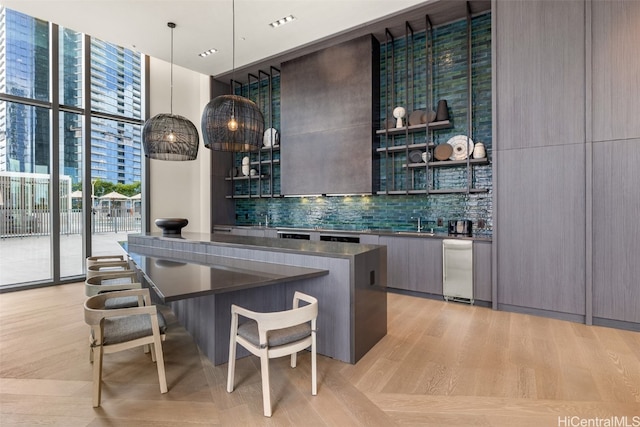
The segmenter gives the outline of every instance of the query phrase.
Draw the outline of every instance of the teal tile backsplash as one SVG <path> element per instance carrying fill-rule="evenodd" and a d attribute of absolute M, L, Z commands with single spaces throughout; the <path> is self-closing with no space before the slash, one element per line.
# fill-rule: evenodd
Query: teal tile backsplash
<path fill-rule="evenodd" d="M 450 219 L 468 219 L 473 221 L 474 231 L 491 237 L 492 227 L 492 170 L 490 165 L 475 167 L 471 178 L 473 187 L 490 189 L 487 193 L 470 194 L 388 195 L 236 199 L 236 225 L 263 225 L 268 214 L 270 226 L 324 228 L 351 230 L 378 229 L 415 230 L 418 222 L 411 217 L 420 217 L 425 227 L 441 231 L 446 230 L 446 221 Z M 445 142 L 454 135 L 468 135 L 467 90 L 466 21 L 462 20 L 433 29 L 434 89 L 433 106 L 426 106 L 426 85 L 425 32 L 416 33 L 412 44 L 414 60 L 410 90 L 413 94 L 407 107 L 408 112 L 418 109 L 435 109 L 438 100 L 446 98 L 453 127 L 449 129 L 433 132 L 434 143 Z M 491 48 L 491 14 L 487 13 L 472 18 L 472 137 L 475 142 L 483 142 L 489 159 L 492 155 Z M 405 71 L 404 56 L 405 43 L 403 35 L 395 40 L 395 100 L 397 105 L 405 105 Z M 466 168 L 434 168 L 433 173 L 434 188 L 455 188 L 466 187 Z M 384 62 L 386 45 L 381 44 L 381 83 L 380 118 L 382 123 L 386 118 L 385 103 L 387 66 Z M 275 127 L 279 130 L 279 78 L 275 78 L 272 89 L 275 98 L 272 104 L 272 119 Z M 385 188 L 385 174 L 380 172 L 379 188 Z M 274 181 L 274 188 L 279 192 L 279 176 Z M 436 226 L 438 218 L 445 221 L 442 227 Z M 286 150 L 286 141 L 282 141 L 282 151 Z M 261 95 L 268 89 L 260 87 Z M 418 182 L 414 187 L 427 184 Z"/>

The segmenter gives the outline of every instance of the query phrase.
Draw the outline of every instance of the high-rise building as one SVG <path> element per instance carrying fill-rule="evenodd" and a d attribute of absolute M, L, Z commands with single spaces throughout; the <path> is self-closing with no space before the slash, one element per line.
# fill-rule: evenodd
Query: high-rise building
<path fill-rule="evenodd" d="M 82 181 L 83 154 L 83 137 L 90 140 L 91 152 L 91 177 L 114 183 L 130 184 L 141 180 L 142 81 L 141 54 L 94 38 L 90 38 L 90 72 L 84 75 L 83 58 L 85 36 L 70 29 L 59 28 L 59 104 L 70 107 L 72 111 L 62 111 L 60 115 L 60 145 L 61 173 L 70 176 L 73 183 Z M 0 7 L 0 93 L 38 101 L 50 102 L 50 84 L 49 23 Z M 0 104 L 0 171 L 35 173 L 50 173 L 50 112 L 48 108 L 3 100 Z M 91 113 L 91 130 L 83 129 L 84 117 L 72 108 L 84 108 Z M 90 77 L 90 94 L 84 94 L 84 76 Z"/>

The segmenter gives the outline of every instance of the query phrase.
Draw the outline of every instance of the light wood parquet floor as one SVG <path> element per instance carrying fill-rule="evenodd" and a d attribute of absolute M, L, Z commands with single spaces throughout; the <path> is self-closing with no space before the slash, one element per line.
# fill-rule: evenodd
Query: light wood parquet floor
<path fill-rule="evenodd" d="M 94 409 L 91 404 L 91 366 L 88 360 L 88 329 L 83 320 L 83 283 L 0 294 L 0 425 L 107 426 L 295 426 L 570 426 L 583 420 L 606 419 L 640 427 L 640 334 L 458 304 L 393 294 L 388 294 L 388 335 L 354 366 L 319 356 L 318 396 L 310 396 L 309 353 L 301 353 L 296 370 L 289 367 L 287 358 L 271 360 L 271 390 L 274 409 L 273 418 L 263 418 L 258 358 L 243 358 L 237 364 L 236 389 L 231 395 L 225 391 L 226 365 L 214 367 L 199 351 L 188 334 L 171 316 L 168 336 L 164 346 L 169 393 L 160 395 L 155 366 L 141 350 L 132 350 L 105 356 L 102 408 Z"/>

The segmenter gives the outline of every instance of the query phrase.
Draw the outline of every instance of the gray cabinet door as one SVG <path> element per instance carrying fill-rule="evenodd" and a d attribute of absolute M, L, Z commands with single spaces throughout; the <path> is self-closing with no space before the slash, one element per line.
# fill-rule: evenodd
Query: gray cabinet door
<path fill-rule="evenodd" d="M 415 237 L 404 237 L 380 236 L 378 244 L 387 245 L 388 287 L 412 291 L 441 295 L 442 291 L 442 241 L 438 239 Z"/>
<path fill-rule="evenodd" d="M 640 69 L 640 56 L 637 51 L 640 40 L 640 26 L 637 21 L 640 14 L 640 1 L 594 1 L 588 3 L 592 8 L 591 29 L 593 83 L 592 108 L 592 129 L 594 142 L 614 140 L 621 140 L 640 137 L 640 84 L 638 84 L 638 73 Z"/>
<path fill-rule="evenodd" d="M 379 240 L 379 244 L 387 246 L 387 286 L 399 289 L 410 290 L 408 275 L 408 267 L 409 263 L 408 256 L 409 251 L 408 244 L 408 238 L 393 237 L 385 236 L 380 236 Z"/>
<path fill-rule="evenodd" d="M 442 239 L 420 238 L 409 238 L 409 274 L 409 285 L 411 290 L 433 294 L 442 295 Z"/>
<path fill-rule="evenodd" d="M 492 300 L 491 258 L 492 244 L 489 242 L 481 242 L 475 241 L 473 247 L 473 255 L 474 299 L 491 302 Z"/>
<path fill-rule="evenodd" d="M 594 144 L 593 205 L 593 291 L 593 317 L 640 323 L 640 223 L 638 217 L 640 210 L 640 190 L 637 186 L 640 182 L 640 138 L 621 141 L 616 141 Z"/>
<path fill-rule="evenodd" d="M 540 147 L 582 143 L 585 137 L 584 124 L 585 104 L 584 100 L 585 74 L 584 33 L 585 7 L 583 1 L 498 1 L 494 14 L 497 52 L 496 59 L 496 110 L 498 140 L 493 147 L 501 150 Z"/>
<path fill-rule="evenodd" d="M 503 305 L 534 308 L 572 314 L 585 314 L 585 289 L 584 282 L 585 260 L 585 219 L 584 152 L 577 146 L 561 145 L 542 149 L 510 150 L 501 153 L 498 160 L 498 202 L 497 206 L 498 232 L 496 238 L 498 262 L 498 303 Z"/>

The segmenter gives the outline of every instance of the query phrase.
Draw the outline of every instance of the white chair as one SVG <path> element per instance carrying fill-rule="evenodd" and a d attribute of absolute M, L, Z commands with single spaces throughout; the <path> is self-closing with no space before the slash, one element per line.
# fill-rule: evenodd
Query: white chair
<path fill-rule="evenodd" d="M 318 303 L 316 298 L 299 292 L 295 292 L 292 309 L 287 311 L 263 313 L 251 311 L 235 305 L 231 307 L 232 316 L 230 337 L 227 390 L 230 394 L 234 388 L 234 378 L 236 351 L 236 344 L 240 344 L 254 355 L 260 357 L 261 363 L 262 387 L 264 415 L 270 417 L 272 413 L 269 380 L 269 359 L 291 355 L 291 367 L 295 369 L 297 352 L 311 347 L 312 391 L 312 395 L 317 395 L 316 336 L 316 322 L 318 311 Z M 239 315 L 250 320 L 240 325 L 238 321 Z M 300 301 L 304 301 L 309 304 L 300 307 Z"/>
<path fill-rule="evenodd" d="M 84 303 L 84 314 L 85 322 L 91 326 L 91 346 L 94 354 L 93 367 L 93 407 L 100 407 L 101 391 L 103 354 L 116 352 L 139 346 L 151 345 L 151 352 L 152 360 L 156 361 L 161 393 L 168 392 L 161 341 L 166 325 L 162 317 L 158 315 L 156 306 L 151 305 L 149 289 L 135 289 L 98 294 L 90 297 Z M 106 303 L 109 299 L 134 296 L 139 299 L 139 307 L 115 309 L 106 309 Z"/>

